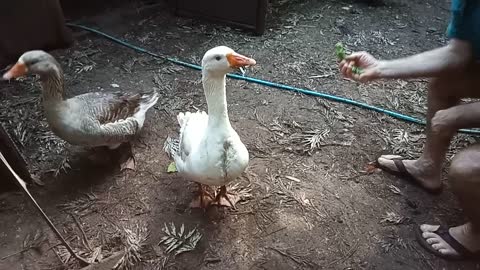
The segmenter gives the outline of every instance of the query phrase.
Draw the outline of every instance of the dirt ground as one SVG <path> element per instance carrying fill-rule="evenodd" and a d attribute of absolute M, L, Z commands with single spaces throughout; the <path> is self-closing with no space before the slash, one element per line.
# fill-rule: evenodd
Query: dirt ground
<path fill-rule="evenodd" d="M 236 210 L 212 208 L 205 212 L 187 207 L 195 191 L 195 184 L 165 171 L 170 161 L 162 149 L 166 136 L 177 136 L 176 113 L 206 108 L 198 71 L 177 66 L 136 52 L 89 33 L 75 30 L 76 44 L 67 50 L 53 52 L 65 70 L 68 96 L 94 91 L 124 90 L 137 91 L 158 88 L 162 94 L 158 104 L 149 113 L 145 128 L 134 147 L 137 164 L 136 171 L 120 171 L 119 166 L 101 167 L 90 164 L 79 150 L 67 145 L 49 131 L 41 107 L 39 86 L 34 78 L 0 84 L 0 120 L 15 135 L 33 170 L 46 185 L 29 187 L 40 204 L 79 254 L 86 258 L 101 259 L 126 248 L 142 257 L 131 269 L 435 269 L 480 269 L 480 265 L 473 262 L 447 262 L 424 251 L 413 238 L 417 223 L 427 222 L 454 225 L 464 222 L 464 217 L 448 187 L 440 196 L 432 196 L 390 175 L 369 169 L 368 163 L 385 153 L 396 153 L 411 157 L 419 156 L 424 141 L 423 128 L 352 106 L 236 80 L 227 80 L 229 112 L 232 123 L 249 150 L 251 158 L 248 170 L 235 184 L 243 199 Z M 356 1 L 278 1 L 272 6 L 266 34 L 259 36 L 231 27 L 175 16 L 162 4 L 147 8 L 144 3 L 132 2 L 104 13 L 84 18 L 80 22 L 156 52 L 197 64 L 208 49 L 218 45 L 226 45 L 257 60 L 258 65 L 247 70 L 247 75 L 342 96 L 420 117 L 425 115 L 425 80 L 383 81 L 362 85 L 342 79 L 338 73 L 333 48 L 337 41 L 343 41 L 350 50 L 366 50 L 381 58 L 399 57 L 436 47 L 446 42 L 444 34 L 447 25 L 449 2 L 443 1 L 384 0 L 383 4 L 372 6 Z M 19 191 L 0 194 L 0 269 L 79 269 L 26 198 Z M 175 256 L 160 240 L 165 237 L 164 226 L 173 223 L 178 230 L 185 229 L 180 238 L 186 240 L 177 248 L 193 249 Z M 453 143 L 449 157 L 463 147 L 476 141 L 474 137 L 459 134 Z M 197 245 L 185 235 L 191 231 L 201 237 Z M 63 170 L 55 170 L 66 156 L 69 160 Z"/>

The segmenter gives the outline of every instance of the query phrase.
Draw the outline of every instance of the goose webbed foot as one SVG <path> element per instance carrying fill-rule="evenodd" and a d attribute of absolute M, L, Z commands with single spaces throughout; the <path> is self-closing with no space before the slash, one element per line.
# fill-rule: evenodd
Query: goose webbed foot
<path fill-rule="evenodd" d="M 197 183 L 199 188 L 198 190 L 198 194 L 190 204 L 191 209 L 192 208 L 200 208 L 205 209 L 209 206 L 210 206 L 214 198 L 211 194 L 207 191 L 205 186 L 199 183 Z"/>
<path fill-rule="evenodd" d="M 111 145 L 107 148 L 109 148 L 111 153 L 120 153 L 119 155 L 119 159 L 120 167 L 121 171 L 130 170 L 135 171 L 136 169 L 136 163 L 135 156 L 133 152 L 133 148 L 132 143 L 128 142 L 124 144 L 121 144 Z"/>
<path fill-rule="evenodd" d="M 89 149 L 89 153 L 87 157 L 89 161 L 98 166 L 105 166 L 111 163 L 111 158 L 107 148 L 105 147 L 94 147 Z"/>
<path fill-rule="evenodd" d="M 226 186 L 221 186 L 220 188 L 220 192 L 216 195 L 215 199 L 212 204 L 215 204 L 219 206 L 231 207 L 235 210 L 235 205 L 240 199 L 239 195 L 233 194 L 228 192 Z"/>

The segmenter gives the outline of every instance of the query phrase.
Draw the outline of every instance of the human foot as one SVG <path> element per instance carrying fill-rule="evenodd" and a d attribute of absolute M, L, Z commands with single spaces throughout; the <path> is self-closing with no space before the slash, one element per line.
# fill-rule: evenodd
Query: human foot
<path fill-rule="evenodd" d="M 377 162 L 380 168 L 390 173 L 406 179 L 413 183 L 418 185 L 423 188 L 427 191 L 431 193 L 438 194 L 441 190 L 442 186 L 439 175 L 435 176 L 429 175 L 425 173 L 425 169 L 419 167 L 416 160 L 402 160 L 401 156 L 391 155 L 384 155 L 378 158 Z"/>
<path fill-rule="evenodd" d="M 417 235 L 417 239 L 422 246 L 436 255 L 448 259 L 455 259 L 480 258 L 480 233 L 474 232 L 471 223 L 467 223 L 456 227 L 448 228 L 437 225 L 432 225 L 424 224 L 420 226 Z"/>

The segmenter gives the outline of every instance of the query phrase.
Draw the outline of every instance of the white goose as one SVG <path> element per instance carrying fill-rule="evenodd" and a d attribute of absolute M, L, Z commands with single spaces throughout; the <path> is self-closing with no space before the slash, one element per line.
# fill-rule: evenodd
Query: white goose
<path fill-rule="evenodd" d="M 249 163 L 249 153 L 230 123 L 228 115 L 226 97 L 226 74 L 236 69 L 256 64 L 255 60 L 236 53 L 231 48 L 220 46 L 207 51 L 202 60 L 202 81 L 208 108 L 208 115 L 204 112 L 187 113 L 180 113 L 177 117 L 180 127 L 179 146 L 167 151 L 173 156 L 178 172 L 199 184 L 199 197 L 192 202 L 190 206 L 204 208 L 212 203 L 224 206 L 234 206 L 239 197 L 227 193 L 226 185 L 243 173 Z M 215 186 L 221 186 L 220 191 L 214 198 L 202 185 Z"/>

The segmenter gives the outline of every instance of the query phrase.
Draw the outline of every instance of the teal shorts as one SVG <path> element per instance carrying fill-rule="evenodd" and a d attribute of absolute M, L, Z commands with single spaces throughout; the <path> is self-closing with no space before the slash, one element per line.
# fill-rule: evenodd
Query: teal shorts
<path fill-rule="evenodd" d="M 462 40 L 467 41 L 472 44 L 473 52 L 474 56 L 477 60 L 480 59 L 480 0 L 452 0 L 451 9 L 451 18 L 450 22 L 448 26 L 447 33 L 448 38 L 453 38 Z"/>

